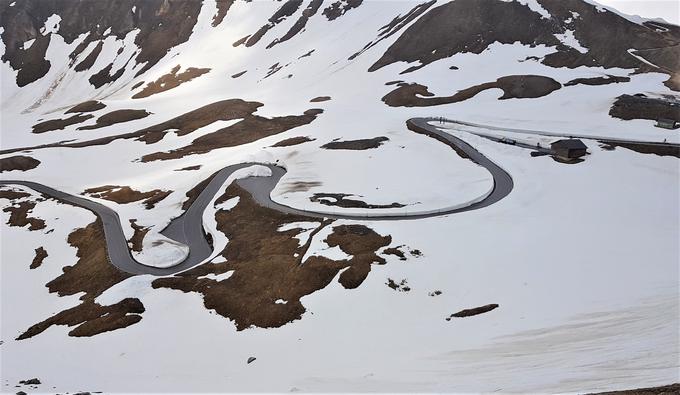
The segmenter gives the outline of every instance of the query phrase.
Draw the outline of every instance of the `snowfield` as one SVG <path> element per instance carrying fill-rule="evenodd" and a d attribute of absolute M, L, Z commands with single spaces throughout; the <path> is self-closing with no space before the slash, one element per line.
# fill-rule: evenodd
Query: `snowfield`
<path fill-rule="evenodd" d="M 159 233 L 186 210 L 187 192 L 226 166 L 243 163 L 277 164 L 287 171 L 270 195 L 274 202 L 300 210 L 332 214 L 421 213 L 466 206 L 489 195 L 495 186 L 492 174 L 442 142 L 407 129 L 406 120 L 416 117 L 440 117 L 496 127 L 501 130 L 447 123 L 432 124 L 468 143 L 510 174 L 515 187 L 507 197 L 484 209 L 419 220 L 337 220 L 322 229 L 322 221 L 292 219 L 275 230 L 295 239 L 302 268 L 312 256 L 347 262 L 355 257 L 327 240 L 338 226 L 362 224 L 392 241 L 377 253 L 387 264 L 373 264 L 362 285 L 349 290 L 338 282 L 343 270 L 326 286 L 303 297 L 301 317 L 278 327 L 237 329 L 236 320 L 205 307 L 203 294 L 153 286 L 154 275 L 131 276 L 102 291 L 93 301 L 105 307 L 135 297 L 145 306 L 141 321 L 127 327 L 85 337 L 68 336 L 73 327 L 53 326 L 32 338 L 14 340 L 31 326 L 80 303 L 86 292 L 62 297 L 45 286 L 78 261 L 78 249 L 66 242 L 71 233 L 96 221 L 93 212 L 43 197 L 27 188 L 0 186 L 0 373 L 2 393 L 14 393 L 19 380 L 39 377 L 38 392 L 173 393 L 224 392 L 460 392 L 581 393 L 657 386 L 680 382 L 680 168 L 677 157 L 638 153 L 622 147 L 605 150 L 597 140 L 604 138 L 679 144 L 679 131 L 655 128 L 651 119 L 622 120 L 608 115 L 613 102 L 622 94 L 679 98 L 665 83 L 670 76 L 658 70 L 598 66 L 550 67 L 540 61 L 563 45 L 582 55 L 590 50 L 577 29 L 554 36 L 555 45 L 494 42 L 479 53 L 461 52 L 404 74 L 419 62 L 397 62 L 371 72 L 367 71 L 405 30 L 390 36 L 351 60 L 347 59 L 379 35 L 379 28 L 414 9 L 415 1 L 366 1 L 331 22 L 320 10 L 295 37 L 266 49 L 270 42 L 285 35 L 313 0 L 275 24 L 268 19 L 286 2 L 233 2 L 222 24 L 211 26 L 219 7 L 215 0 L 204 0 L 188 41 L 173 47 L 145 73 L 135 76 L 145 64 L 128 61 L 138 53 L 136 28 L 122 38 L 109 34 L 89 71 L 72 69 L 99 45 L 91 41 L 73 62 L 68 56 L 88 37 L 84 33 L 69 43 L 59 34 L 65 15 L 51 15 L 39 33 L 51 37 L 45 56 L 52 65 L 43 77 L 21 88 L 15 83 L 18 73 L 8 62 L 0 62 L 1 106 L 0 160 L 23 154 L 41 162 L 35 169 L 2 171 L 0 179 L 33 181 L 104 204 L 116 211 L 129 241 L 136 233 L 130 221 L 147 230 L 140 251 L 130 251 L 139 264 L 162 268 L 175 266 L 189 255 L 189 249 Z M 429 107 L 389 107 L 382 99 L 401 83 L 424 85 L 437 98 L 513 75 L 541 75 L 557 81 L 562 87 L 543 97 L 502 99 L 504 91 L 493 87 L 460 102 Z M 197 126 L 190 134 L 172 127 L 154 143 L 124 137 L 98 146 L 35 148 L 43 144 L 82 143 L 142 130 L 227 98 L 262 103 L 252 114 Z M 166 160 L 143 161 L 146 155 L 177 150 L 203 137 L 239 134 L 233 128 L 255 116 L 260 123 L 277 117 L 300 116 L 313 109 L 323 110 L 309 123 L 251 141 Z M 243 197 L 217 201 L 236 179 L 271 176 L 269 167 L 253 165 L 230 176 L 203 213 L 203 225 L 215 251 L 201 266 L 220 267 L 251 253 L 245 248 L 227 257 L 231 239 L 221 231 L 217 216 L 245 204 Z M 563 164 L 548 156 L 532 157 L 526 148 L 492 142 L 482 136 L 510 137 L 541 146 L 571 134 L 582 136 L 589 153 L 581 163 Z M 211 69 L 208 73 L 147 98 L 131 98 L 146 85 L 166 75 L 176 66 Z M 104 186 L 127 186 L 142 193 L 157 190 L 169 193 L 151 208 L 142 200 L 122 202 L 88 196 L 84 190 Z M 33 124 L 70 117 L 64 111 L 86 100 L 99 100 L 107 106 L 93 112 L 94 118 L 45 133 L 32 133 Z M 96 129 L 79 131 L 107 113 L 124 109 L 147 110 L 149 116 Z M 12 206 L 38 200 L 29 216 L 45 220 L 45 229 L 12 226 Z M 367 204 L 399 207 L 373 209 L 323 204 L 314 195 L 341 194 Z M 118 79 L 96 89 L 87 78 L 110 64 L 123 71 Z M 376 149 L 327 149 L 325 144 L 387 137 Z M 565 86 L 570 80 L 607 76 L 630 77 L 628 83 Z M 543 0 L 501 0 L 520 4 L 547 21 L 552 17 Z M 474 317 L 445 319 L 457 311 L 493 303 L 499 308 Z M 231 45 L 269 22 L 273 25 L 255 46 Z M 234 270 L 203 275 L 197 281 L 227 282 L 237 277 Z M 41 245 L 49 254 L 38 268 L 28 268 Z M 32 196 L 13 200 L 2 197 L 2 191 L 24 191 Z M 283 146 L 276 143 L 307 136 L 305 143 Z M 38 44 L 39 39 L 20 43 L 25 50 Z M 390 279 L 409 288 L 391 289 Z M 296 284 L 278 283 L 270 287 L 288 288 Z M 275 299 L 282 309 L 293 302 Z M 427 10 L 449 3 L 438 0 Z M 388 251 L 397 247 L 405 259 Z M 252 239 L 253 250 L 263 241 Z"/>

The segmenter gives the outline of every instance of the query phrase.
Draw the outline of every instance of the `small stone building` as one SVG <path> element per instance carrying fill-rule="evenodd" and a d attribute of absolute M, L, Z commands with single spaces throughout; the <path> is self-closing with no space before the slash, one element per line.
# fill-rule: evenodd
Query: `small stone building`
<path fill-rule="evenodd" d="M 657 124 L 655 126 L 660 128 L 671 129 L 671 130 L 680 128 L 680 123 L 671 119 L 661 118 L 657 120 Z"/>
<path fill-rule="evenodd" d="M 564 159 L 574 159 L 579 158 L 586 155 L 587 151 L 587 147 L 581 140 L 577 139 L 562 139 L 564 140 L 559 140 L 551 144 L 551 149 L 554 155 Z"/>

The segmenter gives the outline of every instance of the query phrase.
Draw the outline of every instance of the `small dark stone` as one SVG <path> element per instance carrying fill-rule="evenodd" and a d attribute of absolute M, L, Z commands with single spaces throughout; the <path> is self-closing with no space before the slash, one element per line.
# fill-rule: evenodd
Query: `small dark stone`
<path fill-rule="evenodd" d="M 256 358 L 254 357 L 249 357 L 247 361 L 248 365 L 249 364 L 256 360 Z"/>
<path fill-rule="evenodd" d="M 41 384 L 40 380 L 37 378 L 31 378 L 33 379 L 23 380 L 19 382 L 20 384 L 29 385 L 37 385 Z"/>

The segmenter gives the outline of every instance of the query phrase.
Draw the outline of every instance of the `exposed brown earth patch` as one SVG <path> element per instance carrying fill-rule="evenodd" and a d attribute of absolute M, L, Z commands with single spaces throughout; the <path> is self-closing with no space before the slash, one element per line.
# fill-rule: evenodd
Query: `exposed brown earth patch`
<path fill-rule="evenodd" d="M 105 67 L 98 72 L 92 75 L 88 80 L 95 88 L 99 88 L 107 84 L 114 82 L 124 74 L 125 68 L 127 64 L 116 71 L 112 73 L 113 63 L 111 63 Z"/>
<path fill-rule="evenodd" d="M 97 119 L 95 125 L 83 126 L 76 129 L 78 130 L 91 130 L 110 126 L 119 123 L 127 122 L 144 118 L 152 113 L 142 110 L 122 109 L 124 110 L 117 110 L 103 115 Z"/>
<path fill-rule="evenodd" d="M 322 4 L 324 0 L 312 0 L 299 18 L 283 36 L 274 40 L 267 46 L 267 50 L 268 49 L 282 42 L 284 42 L 290 39 L 302 31 L 305 27 L 309 19 L 310 18 L 315 15 Z"/>
<path fill-rule="evenodd" d="M 407 285 L 408 283 L 406 279 L 402 279 L 400 282 L 396 282 L 396 281 L 390 278 L 388 278 L 388 280 L 385 284 L 390 288 L 396 291 L 401 292 L 408 292 L 412 289 Z"/>
<path fill-rule="evenodd" d="M 680 383 L 672 384 L 671 385 L 655 387 L 635 389 L 631 390 L 625 390 L 615 391 L 596 393 L 588 394 L 591 395 L 674 395 L 680 393 Z"/>
<path fill-rule="evenodd" d="M 36 201 L 27 200 L 18 202 L 4 208 L 3 211 L 9 213 L 10 217 L 7 222 L 8 225 L 14 227 L 23 227 L 27 226 L 30 231 L 45 229 L 46 225 L 44 220 L 39 218 L 31 217 L 29 215 L 36 206 Z M 7 193 L 6 195 L 1 197 L 7 197 Z"/>
<path fill-rule="evenodd" d="M 243 71 L 232 75 L 231 78 L 237 78 L 243 75 L 248 71 L 246 70 Z"/>
<path fill-rule="evenodd" d="M 315 193 L 310 199 L 310 201 L 319 203 L 328 206 L 334 206 L 346 208 L 358 208 L 375 209 L 398 208 L 405 207 L 405 204 L 393 203 L 384 205 L 378 204 L 369 204 L 363 201 L 347 198 L 355 195 L 340 193 Z"/>
<path fill-rule="evenodd" d="M 47 251 L 46 251 L 42 246 L 35 249 L 35 256 L 30 266 L 28 267 L 31 269 L 36 269 L 36 268 L 40 267 L 44 260 L 48 255 Z"/>
<path fill-rule="evenodd" d="M 401 251 L 399 247 L 392 247 L 384 250 L 383 253 L 385 255 L 393 255 L 399 258 L 399 260 L 405 261 L 407 259 L 403 251 Z"/>
<path fill-rule="evenodd" d="M 228 12 L 235 0 L 217 0 L 216 2 L 217 8 L 217 12 L 213 18 L 212 22 L 212 26 L 215 27 L 222 23 Z"/>
<path fill-rule="evenodd" d="M 600 141 L 604 150 L 613 150 L 617 147 L 628 149 L 643 154 L 652 154 L 660 156 L 672 156 L 680 159 L 680 147 L 668 144 L 640 144 L 629 142 L 620 142 L 608 140 L 609 141 Z"/>
<path fill-rule="evenodd" d="M 390 92 L 382 98 L 383 102 L 392 107 L 417 107 L 432 106 L 455 103 L 467 100 L 488 89 L 501 88 L 504 93 L 498 100 L 517 98 L 536 98 L 545 96 L 561 88 L 561 84 L 553 79 L 545 76 L 529 75 L 515 75 L 502 77 L 493 82 L 485 83 L 464 89 L 451 96 L 435 97 L 426 86 L 415 83 L 410 84 L 404 83 L 399 83 L 397 88 Z"/>
<path fill-rule="evenodd" d="M 41 162 L 38 160 L 31 157 L 20 155 L 9 157 L 0 159 L 0 173 L 8 171 L 16 171 L 14 170 L 27 171 L 36 168 Z"/>
<path fill-rule="evenodd" d="M 157 189 L 145 192 L 138 191 L 126 186 L 105 185 L 105 186 L 90 188 L 85 190 L 84 193 L 96 198 L 106 199 L 121 204 L 125 204 L 144 200 L 145 208 L 150 209 L 154 208 L 156 204 L 171 194 L 173 191 L 164 191 Z"/>
<path fill-rule="evenodd" d="M 248 37 L 245 41 L 246 48 L 254 45 L 272 28 L 287 18 L 293 15 L 300 7 L 303 1 L 301 0 L 286 0 L 278 10 L 268 19 L 268 23 L 264 25 L 256 32 Z M 241 44 L 234 43 L 234 47 Z M 270 46 L 274 46 L 273 42 Z"/>
<path fill-rule="evenodd" d="M 341 141 L 333 141 L 329 143 L 322 145 L 321 148 L 332 150 L 362 150 L 375 149 L 380 147 L 384 142 L 389 141 L 388 137 L 381 136 L 376 138 L 366 139 L 351 140 Z"/>
<path fill-rule="evenodd" d="M 91 101 L 86 101 L 79 104 L 73 107 L 66 111 L 66 113 L 83 113 L 94 112 L 101 109 L 105 108 L 107 106 L 103 103 L 95 100 L 89 100 Z"/>
<path fill-rule="evenodd" d="M 29 193 L 12 190 L 4 189 L 0 189 L 0 199 L 6 199 L 10 200 L 22 198 L 31 196 Z"/>
<path fill-rule="evenodd" d="M 203 166 L 199 165 L 192 165 L 194 166 L 190 166 L 179 169 L 174 170 L 176 171 L 189 171 L 198 170 Z"/>
<path fill-rule="evenodd" d="M 240 39 L 239 39 L 232 44 L 233 47 L 237 47 L 244 44 L 248 39 L 249 39 L 250 35 L 246 35 L 248 36 L 245 36 Z"/>
<path fill-rule="evenodd" d="M 595 85 L 605 85 L 615 83 L 625 83 L 630 81 L 630 77 L 624 77 L 608 75 L 603 77 L 581 78 L 574 79 L 564 84 L 564 86 L 572 86 L 581 84 L 594 86 Z"/>
<path fill-rule="evenodd" d="M 79 72 L 84 71 L 90 69 L 94 64 L 96 60 L 101 52 L 103 48 L 103 41 L 99 41 L 99 42 L 87 56 L 79 63 L 74 67 L 75 72 Z"/>
<path fill-rule="evenodd" d="M 283 68 L 285 66 L 280 65 L 278 62 L 270 66 L 269 70 L 265 76 L 262 78 L 265 79 L 273 75 Z"/>
<path fill-rule="evenodd" d="M 177 65 L 169 73 L 162 76 L 158 79 L 147 84 L 147 86 L 141 91 L 132 96 L 133 99 L 136 99 L 148 97 L 175 88 L 184 83 L 199 77 L 204 74 L 210 72 L 211 68 L 198 68 L 190 67 L 178 74 L 178 72 L 181 66 Z"/>
<path fill-rule="evenodd" d="M 318 96 L 320 97 L 316 97 L 310 100 L 310 102 L 323 102 L 331 100 L 331 97 L 329 96 Z"/>
<path fill-rule="evenodd" d="M 74 231 L 68 238 L 68 243 L 77 248 L 78 261 L 72 266 L 65 266 L 61 275 L 50 282 L 46 285 L 50 292 L 56 293 L 60 296 L 73 295 L 84 292 L 81 304 L 53 315 L 45 320 L 32 326 L 19 336 L 17 340 L 27 339 L 41 333 L 53 325 L 63 325 L 74 327 L 69 333 L 70 336 L 93 336 L 97 334 L 126 327 L 140 321 L 144 307 L 138 299 L 129 298 L 109 306 L 103 306 L 95 303 L 94 299 L 108 289 L 132 275 L 120 271 L 108 262 L 106 246 L 101 220 L 97 220 L 86 227 Z"/>
<path fill-rule="evenodd" d="M 134 230 L 133 236 L 129 241 L 131 247 L 130 247 L 133 251 L 138 252 L 142 251 L 143 247 L 143 242 L 144 238 L 150 229 L 149 227 L 145 227 L 141 226 L 136 223 L 136 219 L 130 219 L 129 221 L 131 226 Z"/>
<path fill-rule="evenodd" d="M 315 139 L 305 136 L 299 136 L 295 137 L 289 138 L 278 142 L 271 146 L 274 147 L 285 147 L 297 145 L 302 144 L 308 142 L 315 141 Z"/>
<path fill-rule="evenodd" d="M 145 308 L 139 299 L 133 298 L 127 298 L 115 304 L 108 306 L 103 306 L 96 303 L 91 300 L 84 301 L 81 305 L 65 310 L 31 327 L 25 332 L 20 335 L 16 340 L 22 340 L 30 338 L 41 333 L 53 325 L 63 325 L 71 327 L 76 326 L 68 334 L 73 337 L 89 337 L 106 332 L 124 328 L 141 321 L 142 317 L 140 314 L 144 312 Z"/>
<path fill-rule="evenodd" d="M 362 4 L 363 0 L 337 0 L 329 6 L 323 10 L 322 14 L 330 21 L 332 21 L 340 17 L 350 10 L 358 7 Z"/>
<path fill-rule="evenodd" d="M 191 133 L 200 128 L 220 120 L 224 121 L 242 118 L 255 112 L 255 111 L 264 104 L 256 102 L 247 102 L 240 99 L 228 99 L 206 105 L 169 120 L 138 131 L 100 138 L 87 141 L 71 143 L 53 143 L 30 148 L 34 149 L 54 147 L 65 147 L 76 148 L 100 145 L 104 145 L 119 139 L 131 139 L 135 138 L 148 144 L 159 142 L 170 130 L 180 136 Z M 14 148 L 0 151 L 1 155 L 25 150 L 29 148 Z"/>
<path fill-rule="evenodd" d="M 437 1 L 431 1 L 423 3 L 417 5 L 404 15 L 399 15 L 393 19 L 390 23 L 384 26 L 379 29 L 378 37 L 374 40 L 368 43 L 359 51 L 350 56 L 347 60 L 352 60 L 379 43 L 383 40 L 388 38 L 402 29 L 425 12 L 429 8 Z"/>
<path fill-rule="evenodd" d="M 64 119 L 55 119 L 42 122 L 35 124 L 32 128 L 32 132 L 38 134 L 57 130 L 61 130 L 69 126 L 83 122 L 94 117 L 94 115 L 88 114 L 84 115 L 78 114 Z"/>
<path fill-rule="evenodd" d="M 304 115 L 266 118 L 249 114 L 243 116 L 243 120 L 233 125 L 205 135 L 193 140 L 191 144 L 181 148 L 166 152 L 159 152 L 143 156 L 141 161 L 146 162 L 158 160 L 168 160 L 180 158 L 189 155 L 205 153 L 215 149 L 235 146 L 250 143 L 266 137 L 272 136 L 303 125 L 311 123 L 322 110 L 313 109 L 305 111 Z"/>
<path fill-rule="evenodd" d="M 670 119 L 680 123 L 680 104 L 671 102 L 667 100 L 647 97 L 643 95 L 623 95 L 618 97 L 612 106 L 609 112 L 610 116 L 625 120 L 641 119 L 656 120 L 663 118 Z"/>
<path fill-rule="evenodd" d="M 390 244 L 390 236 L 381 236 L 363 225 L 350 225 L 336 226 L 325 241 L 330 247 L 337 246 L 346 253 L 354 257 L 350 260 L 335 261 L 324 257 L 313 256 L 302 262 L 294 254 L 304 255 L 310 243 L 300 247 L 294 236 L 300 230 L 277 231 L 282 225 L 293 222 L 317 220 L 305 217 L 285 214 L 259 206 L 253 201 L 251 196 L 236 184 L 232 184 L 219 199 L 224 200 L 239 196 L 239 202 L 233 209 L 217 212 L 218 229 L 230 239 L 229 243 L 222 254 L 228 262 L 205 264 L 173 277 L 157 279 L 152 284 L 154 288 L 170 288 L 188 292 L 197 292 L 203 294 L 205 308 L 213 309 L 219 314 L 232 320 L 239 331 L 253 326 L 260 327 L 279 327 L 299 318 L 306 311 L 299 298 L 325 288 L 341 270 L 339 281 L 345 288 L 357 288 L 368 275 L 372 264 L 385 264 L 384 259 L 375 254 L 379 249 Z M 233 271 L 230 277 L 220 282 L 201 277 L 211 273 L 220 274 Z M 330 226 L 330 221 L 325 221 L 318 228 Z"/>
<path fill-rule="evenodd" d="M 497 304 L 490 304 L 486 305 L 469 309 L 465 309 L 451 315 L 445 320 L 449 321 L 454 317 L 458 318 L 467 317 L 473 316 L 485 313 L 491 311 L 495 309 L 500 306 Z"/>

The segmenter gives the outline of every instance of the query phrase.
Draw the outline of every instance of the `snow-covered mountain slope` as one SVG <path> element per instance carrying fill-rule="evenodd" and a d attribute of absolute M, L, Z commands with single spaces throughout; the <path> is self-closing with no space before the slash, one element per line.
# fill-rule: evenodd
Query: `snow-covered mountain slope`
<path fill-rule="evenodd" d="M 1 0 L 0 5 L 1 86 L 0 179 L 32 181 L 103 204 L 116 212 L 133 259 L 161 269 L 183 260 L 189 249 L 160 232 L 195 203 L 211 176 L 227 166 L 245 163 L 279 165 L 287 171 L 271 192 L 271 201 L 298 210 L 296 215 L 260 205 L 231 177 L 209 200 L 201 221 L 214 251 L 210 260 L 176 276 L 132 275 L 110 265 L 102 220 L 84 209 L 19 186 L 1 186 L 2 389 L 10 392 L 19 381 L 36 375 L 43 383 L 39 391 L 174 392 L 209 391 L 364 391 L 517 392 L 592 391 L 660 385 L 678 382 L 678 292 L 680 173 L 678 169 L 679 131 L 653 127 L 660 118 L 680 123 L 680 27 L 656 21 L 631 18 L 589 0 L 455 0 L 407 1 L 327 0 L 248 1 L 238 0 Z M 513 177 L 511 194 L 483 209 L 426 219 L 386 221 L 379 216 L 430 213 L 483 200 L 497 187 L 495 176 L 450 145 L 407 128 L 406 121 L 415 117 L 443 117 L 435 126 L 469 144 Z M 589 152 L 582 162 L 568 163 L 529 153 L 567 136 L 581 136 Z M 450 314 L 491 303 L 500 306 L 479 316 L 459 318 Z M 366 215 L 372 220 L 320 219 L 311 213 Z M 240 175 L 269 175 L 267 166 L 246 168 Z"/>

